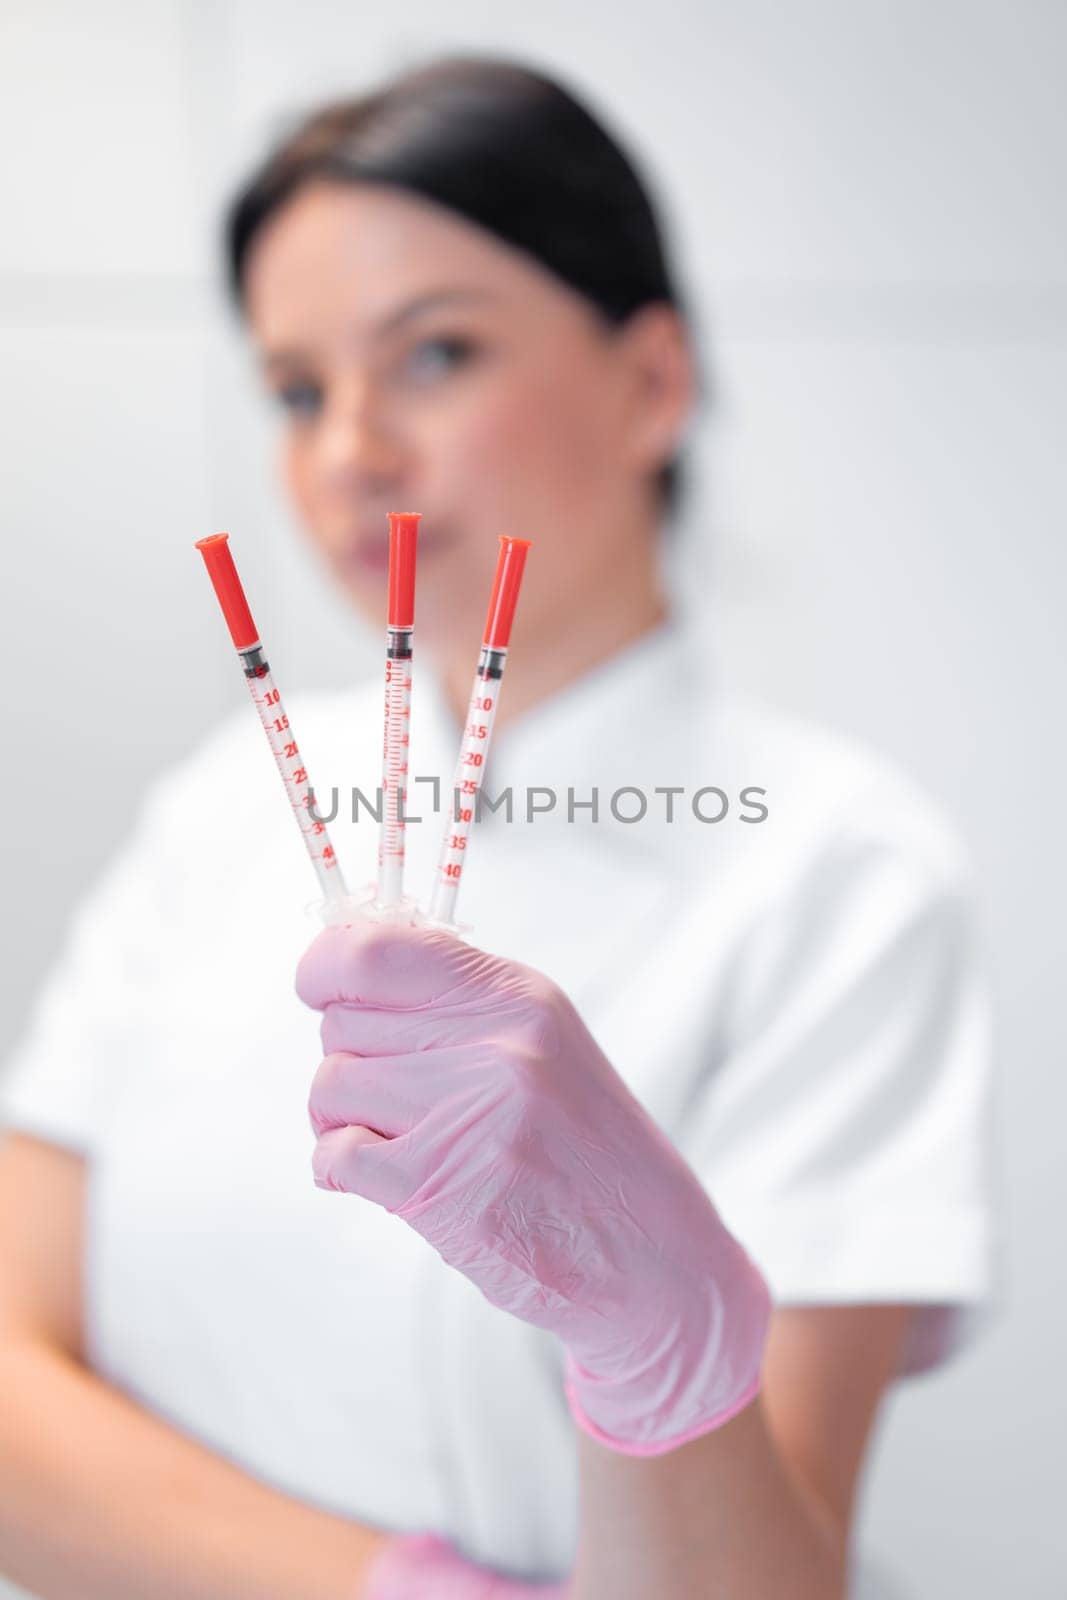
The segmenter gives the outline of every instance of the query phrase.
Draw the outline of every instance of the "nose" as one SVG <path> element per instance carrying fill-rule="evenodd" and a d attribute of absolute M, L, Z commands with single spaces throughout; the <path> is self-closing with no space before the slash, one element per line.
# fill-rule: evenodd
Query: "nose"
<path fill-rule="evenodd" d="M 404 479 L 406 455 L 401 436 L 394 419 L 386 415 L 382 405 L 368 384 L 350 383 L 339 387 L 331 396 L 319 427 L 316 452 L 324 489 L 371 499 L 396 491 Z"/>

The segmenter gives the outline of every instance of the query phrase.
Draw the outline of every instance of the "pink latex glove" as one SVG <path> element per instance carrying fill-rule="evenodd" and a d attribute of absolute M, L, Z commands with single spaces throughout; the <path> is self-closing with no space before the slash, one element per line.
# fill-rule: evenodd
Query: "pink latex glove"
<path fill-rule="evenodd" d="M 433 1535 L 425 1534 L 394 1539 L 376 1560 L 361 1593 L 361 1600 L 525 1600 L 564 1600 L 566 1587 L 525 1584 L 509 1579 L 466 1561 L 446 1542 Z"/>
<path fill-rule="evenodd" d="M 558 1336 L 565 1346 L 566 1394 L 577 1424 L 612 1449 L 635 1455 L 661 1454 L 724 1423 L 755 1396 L 771 1301 L 762 1276 L 720 1219 L 694 1173 L 610 1065 L 564 994 L 540 972 L 477 950 L 446 931 L 369 923 L 324 929 L 300 961 L 296 986 L 303 1001 L 324 1013 L 321 1032 L 326 1055 L 313 1080 L 309 1108 L 317 1138 L 313 1167 L 318 1186 L 362 1195 L 406 1220 L 495 1305 Z"/>

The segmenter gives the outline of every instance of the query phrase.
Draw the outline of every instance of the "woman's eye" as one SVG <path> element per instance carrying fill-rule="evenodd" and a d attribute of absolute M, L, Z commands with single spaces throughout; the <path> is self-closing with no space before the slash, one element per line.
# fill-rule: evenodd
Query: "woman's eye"
<path fill-rule="evenodd" d="M 276 391 L 276 397 L 283 410 L 295 418 L 305 420 L 316 415 L 322 404 L 323 396 L 322 390 L 318 385 L 308 382 L 295 382 L 285 385 Z"/>
<path fill-rule="evenodd" d="M 406 360 L 405 365 L 410 374 L 420 379 L 436 377 L 455 370 L 469 362 L 475 354 L 475 347 L 468 339 L 454 337 L 440 337 L 422 341 L 412 349 Z"/>

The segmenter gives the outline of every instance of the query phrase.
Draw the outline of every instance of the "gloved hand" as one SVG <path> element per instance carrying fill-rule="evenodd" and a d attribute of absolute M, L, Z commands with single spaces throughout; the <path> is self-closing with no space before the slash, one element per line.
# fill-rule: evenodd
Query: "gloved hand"
<path fill-rule="evenodd" d="M 312 1084 L 309 1109 L 317 1140 L 312 1164 L 318 1186 L 360 1194 L 405 1219 L 497 1306 L 560 1337 L 565 1349 L 566 1393 L 577 1424 L 610 1448 L 634 1455 L 658 1455 L 724 1423 L 755 1396 L 771 1300 L 761 1274 L 721 1221 L 695 1175 L 614 1070 L 563 993 L 540 972 L 475 949 L 444 930 L 369 923 L 324 929 L 300 961 L 296 989 L 307 1005 L 323 1011 L 322 1040 L 326 1053 Z"/>
<path fill-rule="evenodd" d="M 565 1587 L 526 1584 L 509 1579 L 467 1562 L 447 1542 L 427 1533 L 391 1540 L 376 1560 L 361 1592 L 361 1600 L 564 1600 Z"/>

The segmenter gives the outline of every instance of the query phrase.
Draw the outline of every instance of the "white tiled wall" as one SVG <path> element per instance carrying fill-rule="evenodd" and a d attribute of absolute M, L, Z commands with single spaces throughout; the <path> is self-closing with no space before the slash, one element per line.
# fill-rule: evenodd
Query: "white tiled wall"
<path fill-rule="evenodd" d="M 1058 1500 L 1065 1404 L 1059 1373 L 1067 1309 L 1056 1228 L 1063 1209 L 1062 841 L 1065 545 L 1064 434 L 1067 421 L 1067 97 L 1063 96 L 1067 10 L 1058 0 L 751 0 L 543 1 L 535 8 L 412 0 L 401 10 L 321 0 L 7 0 L 0 12 L 0 519 L 5 565 L 2 667 L 7 731 L 18 774 L 6 783 L 0 854 L 19 938 L 7 941 L 0 1047 L 15 1033 L 70 902 L 121 835 L 144 780 L 242 694 L 190 543 L 215 527 L 231 528 L 285 683 L 333 681 L 374 659 L 296 541 L 270 481 L 269 434 L 211 280 L 213 228 L 220 197 L 282 113 L 441 48 L 510 49 L 562 69 L 638 141 L 676 223 L 688 280 L 703 307 L 718 391 L 714 428 L 701 430 L 703 466 L 687 570 L 701 583 L 739 675 L 898 754 L 955 810 L 980 864 L 1000 998 L 1012 1311 L 969 1358 L 892 1400 L 867 1488 L 864 1538 L 882 1562 L 887 1597 L 1062 1595 L 1067 1536 Z"/>

